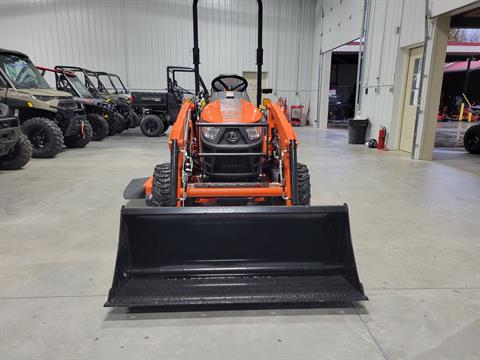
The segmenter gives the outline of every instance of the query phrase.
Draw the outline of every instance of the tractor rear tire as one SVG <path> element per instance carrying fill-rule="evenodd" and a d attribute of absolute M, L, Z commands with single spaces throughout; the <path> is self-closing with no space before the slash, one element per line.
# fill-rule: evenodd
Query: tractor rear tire
<path fill-rule="evenodd" d="M 32 158 L 52 158 L 62 151 L 63 147 L 63 135 L 61 129 L 54 122 L 47 118 L 39 117 L 35 117 L 25 121 L 22 125 L 22 131 L 29 139 L 32 145 Z"/>
<path fill-rule="evenodd" d="M 467 151 L 473 154 L 480 154 L 480 124 L 478 124 L 468 128 L 464 135 L 464 146 Z"/>
<path fill-rule="evenodd" d="M 148 137 L 157 137 L 163 134 L 165 130 L 164 120 L 159 116 L 152 114 L 147 115 L 141 120 L 140 125 L 141 132 Z"/>
<path fill-rule="evenodd" d="M 89 123 L 92 129 L 93 133 L 92 137 L 92 141 L 99 141 L 103 140 L 106 136 L 108 136 L 109 131 L 109 127 L 108 123 L 105 119 L 104 117 L 99 114 L 93 113 L 87 115 L 87 120 Z"/>
<path fill-rule="evenodd" d="M 83 136 L 80 132 L 76 135 L 65 137 L 64 140 L 65 145 L 69 148 L 82 148 L 86 146 L 92 139 L 93 133 L 92 127 L 88 121 L 84 121 L 83 124 L 84 127 L 83 132 Z"/>
<path fill-rule="evenodd" d="M 17 170 L 21 168 L 30 161 L 32 153 L 32 146 L 30 142 L 25 134 L 21 134 L 11 153 L 7 155 L 0 158 L 0 170 Z"/>
<path fill-rule="evenodd" d="M 311 188 L 309 171 L 307 166 L 298 162 L 297 167 L 297 175 L 298 189 L 299 205 L 310 205 L 311 195 Z"/>
<path fill-rule="evenodd" d="M 171 168 L 170 163 L 163 163 L 155 167 L 153 176 L 152 197 L 150 204 L 157 207 L 170 207 L 170 196 L 171 180 L 170 176 Z"/>

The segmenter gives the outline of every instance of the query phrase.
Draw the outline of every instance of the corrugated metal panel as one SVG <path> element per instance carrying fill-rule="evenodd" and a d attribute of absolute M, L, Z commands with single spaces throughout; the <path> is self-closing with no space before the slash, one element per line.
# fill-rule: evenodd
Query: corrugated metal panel
<path fill-rule="evenodd" d="M 419 43 L 424 41 L 425 8 L 425 4 L 424 0 L 404 0 L 404 4 L 403 13 L 401 33 L 400 47 L 404 47 Z"/>
<path fill-rule="evenodd" d="M 395 78 L 401 33 L 404 26 L 401 21 L 407 17 L 402 12 L 406 3 L 412 0 L 399 1 L 377 0 L 371 0 L 370 9 L 367 44 L 366 44 L 364 77 L 361 89 L 362 93 L 361 111 L 368 116 L 372 124 L 369 136 L 376 136 L 381 125 L 387 127 L 392 139 L 395 138 L 392 112 L 395 98 L 396 82 Z"/>
<path fill-rule="evenodd" d="M 324 52 L 331 50 L 347 43 L 353 40 L 358 39 L 361 35 L 364 6 L 364 1 L 356 0 L 323 0 L 322 9 L 323 7 L 324 21 L 323 25 L 322 50 Z"/>
<path fill-rule="evenodd" d="M 158 89 L 166 86 L 166 65 L 192 65 L 192 0 L 73 0 L 69 1 L 47 0 L 5 0 L 0 3 L 0 31 L 2 35 L 2 47 L 20 50 L 29 54 L 35 63 L 51 66 L 57 64 L 74 64 L 100 70 L 115 72 L 124 77 L 132 89 Z M 298 89 L 304 104 L 310 96 L 315 0 L 264 0 L 264 71 L 269 72 L 269 85 L 274 87 L 281 95 L 288 95 L 291 103 Z M 199 4 L 199 19 L 202 75 L 207 82 L 220 73 L 240 73 L 255 70 L 256 28 L 256 2 L 252 0 L 201 0 Z"/>

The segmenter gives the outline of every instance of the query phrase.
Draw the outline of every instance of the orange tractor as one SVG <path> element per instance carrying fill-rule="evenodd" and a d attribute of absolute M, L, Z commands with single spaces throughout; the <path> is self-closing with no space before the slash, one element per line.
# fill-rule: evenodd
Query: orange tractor
<path fill-rule="evenodd" d="M 265 100 L 262 106 L 261 71 L 263 60 L 262 37 L 262 4 L 259 0 L 257 65 L 258 69 L 257 107 L 250 101 L 247 94 L 247 80 L 237 75 L 221 75 L 212 80 L 211 94 L 202 84 L 199 71 L 200 55 L 198 44 L 197 0 L 193 0 L 194 60 L 196 87 L 194 100 L 184 102 L 169 137 L 170 162 L 156 166 L 152 177 L 132 180 L 125 190 L 124 197 L 132 200 L 122 208 L 119 245 L 113 282 L 106 305 L 130 307 L 147 306 L 203 306 L 265 304 L 295 304 L 364 300 L 366 296 L 358 277 L 350 235 L 348 211 L 346 206 L 310 206 L 310 179 L 307 167 L 297 162 L 298 138 L 278 104 Z"/>

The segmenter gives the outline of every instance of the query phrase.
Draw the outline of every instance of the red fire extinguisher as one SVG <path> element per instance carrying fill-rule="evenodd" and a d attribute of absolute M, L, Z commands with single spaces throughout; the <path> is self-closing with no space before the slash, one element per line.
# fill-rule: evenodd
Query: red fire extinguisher
<path fill-rule="evenodd" d="M 380 127 L 377 146 L 377 150 L 387 150 L 386 145 L 386 140 L 387 132 L 386 127 L 382 126 Z"/>

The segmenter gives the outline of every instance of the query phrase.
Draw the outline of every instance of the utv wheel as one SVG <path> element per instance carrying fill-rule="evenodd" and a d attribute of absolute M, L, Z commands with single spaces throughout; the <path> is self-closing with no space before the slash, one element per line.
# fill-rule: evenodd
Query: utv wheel
<path fill-rule="evenodd" d="M 135 128 L 139 123 L 139 119 L 138 115 L 134 112 L 133 111 L 130 113 L 129 120 L 129 128 Z"/>
<path fill-rule="evenodd" d="M 21 168 L 28 163 L 31 157 L 32 153 L 32 146 L 30 142 L 27 137 L 23 134 L 21 134 L 11 153 L 7 155 L 0 158 L 0 170 L 16 170 Z"/>
<path fill-rule="evenodd" d="M 168 129 L 170 126 L 170 124 L 166 121 L 164 121 L 164 128 L 163 133 L 165 133 Z"/>
<path fill-rule="evenodd" d="M 299 163 L 297 165 L 297 173 L 298 189 L 299 205 L 310 205 L 311 193 L 310 177 L 308 169 L 306 165 Z"/>
<path fill-rule="evenodd" d="M 125 118 L 122 114 L 118 113 L 117 114 L 116 116 L 118 120 L 118 124 L 117 133 L 121 133 L 122 132 L 128 128 L 128 119 Z"/>
<path fill-rule="evenodd" d="M 170 172 L 171 170 L 170 163 L 162 163 L 164 164 L 157 165 L 154 170 L 153 179 L 152 194 L 151 205 L 159 207 L 166 207 L 170 206 Z"/>
<path fill-rule="evenodd" d="M 92 127 L 88 121 L 84 121 L 83 124 L 83 133 L 79 132 L 77 135 L 65 137 L 64 140 L 65 145 L 69 148 L 82 148 L 86 146 L 92 139 L 93 133 Z"/>
<path fill-rule="evenodd" d="M 115 113 L 113 118 L 110 124 L 109 125 L 109 135 L 114 135 L 123 131 L 125 119 L 124 118 L 121 114 L 117 113 Z"/>
<path fill-rule="evenodd" d="M 164 133 L 165 129 L 164 123 L 162 119 L 158 116 L 156 115 L 151 114 L 147 115 L 141 120 L 140 125 L 141 132 L 146 136 L 149 137 L 157 137 Z"/>
<path fill-rule="evenodd" d="M 63 136 L 61 130 L 54 122 L 47 118 L 37 117 L 28 120 L 23 123 L 22 128 L 23 133 L 27 136 L 32 145 L 32 158 L 52 158 L 62 151 L 63 143 Z"/>
<path fill-rule="evenodd" d="M 468 128 L 464 135 L 464 146 L 467 151 L 473 154 L 480 154 L 480 123 L 479 125 L 475 125 Z"/>
<path fill-rule="evenodd" d="M 92 113 L 92 114 L 87 115 L 87 120 L 89 123 L 92 129 L 93 133 L 92 137 L 92 141 L 100 141 L 102 140 L 108 135 L 109 131 L 109 125 L 102 115 Z"/>

